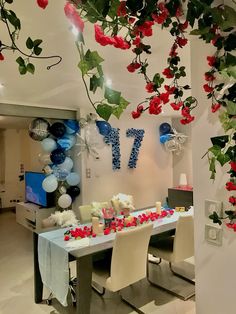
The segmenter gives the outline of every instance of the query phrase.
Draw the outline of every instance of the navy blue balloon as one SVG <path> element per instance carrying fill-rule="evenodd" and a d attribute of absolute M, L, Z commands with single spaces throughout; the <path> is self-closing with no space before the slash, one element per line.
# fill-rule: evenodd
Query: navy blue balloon
<path fill-rule="evenodd" d="M 50 157 L 50 158 L 54 165 L 62 164 L 65 161 L 66 155 L 64 150 L 60 148 L 57 149 L 51 152 Z"/>
<path fill-rule="evenodd" d="M 80 194 L 80 188 L 77 186 L 70 186 L 67 190 L 67 195 L 68 193 L 71 197 L 73 201 L 77 196 L 81 195 Z"/>
<path fill-rule="evenodd" d="M 66 132 L 66 126 L 61 122 L 57 122 L 53 123 L 50 127 L 50 132 L 54 137 L 59 138 L 63 137 Z"/>
<path fill-rule="evenodd" d="M 110 134 L 111 130 L 111 126 L 108 122 L 100 120 L 101 121 L 96 121 L 96 124 L 99 130 L 99 133 L 104 136 L 106 136 Z"/>
<path fill-rule="evenodd" d="M 162 123 L 159 127 L 160 136 L 161 135 L 170 134 L 172 130 L 172 129 L 170 124 L 165 122 L 166 123 Z"/>

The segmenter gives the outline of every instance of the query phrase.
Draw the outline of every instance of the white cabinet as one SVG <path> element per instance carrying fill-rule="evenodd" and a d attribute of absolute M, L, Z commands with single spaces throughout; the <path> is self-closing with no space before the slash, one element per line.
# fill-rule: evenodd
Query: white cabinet
<path fill-rule="evenodd" d="M 48 217 L 53 213 L 55 212 L 55 207 L 49 208 L 43 208 L 36 204 L 20 202 L 16 204 L 16 222 L 22 225 L 28 229 L 31 230 L 41 229 L 42 220 Z"/>

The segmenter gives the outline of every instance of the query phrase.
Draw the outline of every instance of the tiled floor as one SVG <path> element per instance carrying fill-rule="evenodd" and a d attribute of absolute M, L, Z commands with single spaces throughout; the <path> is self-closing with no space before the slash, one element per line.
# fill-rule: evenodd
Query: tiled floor
<path fill-rule="evenodd" d="M 32 245 L 32 233 L 16 223 L 14 213 L 9 212 L 0 214 L 0 314 L 43 314 L 47 313 L 54 314 L 61 314 L 76 313 L 72 305 L 64 308 L 54 299 L 51 307 L 45 304 L 35 304 L 33 298 L 33 268 Z M 142 281 L 124 290 L 122 294 L 128 299 L 140 307 L 145 313 L 152 314 L 195 314 L 195 306 L 194 297 L 187 301 L 183 301 L 157 288 L 150 285 L 146 280 Z M 106 313 L 113 314 L 134 314 L 133 310 L 122 302 L 117 294 L 106 293 L 103 298 L 93 292 L 92 298 L 91 313 L 94 314 Z M 150 274 L 153 280 L 160 282 L 162 281 L 165 285 L 169 286 L 182 293 L 188 293 L 193 287 L 180 279 L 173 277 L 165 263 L 161 267 L 150 264 Z M 182 264 L 188 272 L 192 272 L 192 265 L 186 263 Z M 48 296 L 48 292 L 45 290 L 44 296 Z"/>

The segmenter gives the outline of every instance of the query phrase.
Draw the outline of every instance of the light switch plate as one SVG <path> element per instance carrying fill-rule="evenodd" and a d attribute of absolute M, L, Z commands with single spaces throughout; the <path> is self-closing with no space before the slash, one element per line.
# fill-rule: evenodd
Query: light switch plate
<path fill-rule="evenodd" d="M 213 214 L 214 210 L 218 215 L 218 216 L 222 216 L 222 201 L 210 200 L 206 199 L 208 200 L 205 200 L 205 214 L 208 219 L 209 215 Z"/>
<path fill-rule="evenodd" d="M 223 229 L 220 227 L 215 225 L 207 224 L 205 226 L 205 240 L 209 243 L 218 246 L 222 246 Z"/>

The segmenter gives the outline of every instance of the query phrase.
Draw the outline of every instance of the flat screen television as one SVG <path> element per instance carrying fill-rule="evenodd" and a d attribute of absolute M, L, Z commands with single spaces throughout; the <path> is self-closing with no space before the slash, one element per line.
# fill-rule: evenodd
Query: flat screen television
<path fill-rule="evenodd" d="M 38 205 L 44 207 L 49 207 L 54 205 L 54 193 L 48 193 L 43 189 L 42 184 L 42 183 L 46 176 L 44 173 L 26 171 L 25 174 L 25 196 L 26 202 L 30 202 Z"/>

